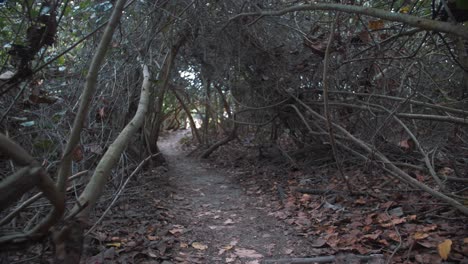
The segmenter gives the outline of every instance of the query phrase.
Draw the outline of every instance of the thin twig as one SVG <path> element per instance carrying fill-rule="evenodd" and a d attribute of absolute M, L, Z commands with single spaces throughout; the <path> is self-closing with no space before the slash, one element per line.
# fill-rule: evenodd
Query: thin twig
<path fill-rule="evenodd" d="M 326 49 L 324 59 L 323 80 L 323 84 L 324 90 L 323 88 L 324 108 L 324 114 L 326 118 L 326 122 L 329 135 L 332 152 L 338 168 L 341 178 L 345 182 L 350 193 L 353 193 L 353 191 L 347 177 L 344 173 L 342 165 L 338 158 L 338 154 L 331 120 L 331 116 L 328 103 L 329 101 L 328 91 L 329 89 L 328 70 L 330 61 L 330 54 L 331 48 L 334 38 L 336 24 L 338 23 L 339 19 L 339 13 L 337 13 L 333 24 L 330 30 L 330 35 Z"/>

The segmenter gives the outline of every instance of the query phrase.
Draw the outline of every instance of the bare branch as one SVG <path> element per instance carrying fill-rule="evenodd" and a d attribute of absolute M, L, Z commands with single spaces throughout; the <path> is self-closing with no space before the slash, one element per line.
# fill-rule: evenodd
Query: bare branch
<path fill-rule="evenodd" d="M 462 25 L 456 25 L 446 22 L 427 19 L 405 14 L 392 12 L 374 8 L 358 6 L 337 4 L 317 3 L 318 4 L 298 5 L 283 9 L 274 11 L 251 12 L 238 14 L 230 19 L 230 21 L 246 16 L 281 16 L 288 13 L 302 11 L 310 11 L 321 10 L 338 11 L 348 13 L 352 13 L 376 17 L 385 20 L 404 23 L 414 27 L 426 30 L 431 30 L 439 32 L 449 33 L 468 40 L 468 29 Z"/>

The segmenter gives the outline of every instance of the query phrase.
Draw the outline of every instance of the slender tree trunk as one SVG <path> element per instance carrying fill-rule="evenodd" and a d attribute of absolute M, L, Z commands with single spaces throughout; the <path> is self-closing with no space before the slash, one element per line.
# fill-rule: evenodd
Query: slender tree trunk
<path fill-rule="evenodd" d="M 176 90 L 176 88 L 172 86 L 172 90 L 176 98 L 177 99 L 184 110 L 189 120 L 190 128 L 191 126 L 192 133 L 199 144 L 203 143 L 202 142 L 202 141 L 195 123 L 192 116 L 191 112 L 187 105 L 185 104 L 180 96 Z"/>
<path fill-rule="evenodd" d="M 159 89 L 156 91 L 153 90 L 152 95 L 156 100 L 156 104 L 150 110 L 151 116 L 146 119 L 145 124 L 144 133 L 146 138 L 147 144 L 149 154 L 155 154 L 160 152 L 157 143 L 159 136 L 162 123 L 164 119 L 162 111 L 163 111 L 163 107 L 164 97 L 168 88 L 170 80 L 170 75 L 173 68 L 174 62 L 180 48 L 184 44 L 187 39 L 187 33 L 184 33 L 171 48 L 164 62 L 159 78 L 162 83 L 155 89 Z M 158 154 L 158 161 L 163 157 Z"/>
<path fill-rule="evenodd" d="M 114 32 L 119 22 L 126 0 L 119 0 L 115 5 L 113 12 L 104 32 L 87 74 L 86 79 L 85 87 L 82 94 L 79 108 L 77 112 L 77 115 L 74 121 L 70 136 L 64 151 L 63 156 L 59 170 L 59 174 L 57 182 L 59 189 L 63 192 L 65 191 L 68 178 L 71 174 L 72 159 L 72 155 L 80 139 L 80 135 L 87 115 L 89 110 L 89 105 L 95 92 L 99 70 L 103 62 Z"/>
<path fill-rule="evenodd" d="M 109 174 L 112 168 L 118 161 L 122 152 L 124 150 L 130 139 L 143 124 L 145 115 L 148 111 L 150 83 L 149 79 L 150 77 L 148 68 L 145 64 L 143 71 L 144 76 L 138 109 L 134 117 L 130 122 L 122 131 L 113 143 L 109 147 L 97 166 L 93 175 L 82 194 L 80 195 L 79 200 L 80 204 L 87 204 L 86 208 L 78 214 L 77 218 L 87 217 L 90 210 L 96 203 L 103 190 Z M 80 209 L 76 206 L 73 211 L 79 210 Z"/>
<path fill-rule="evenodd" d="M 57 187 L 64 197 L 65 193 L 66 183 L 71 173 L 72 159 L 72 155 L 80 139 L 80 135 L 87 115 L 89 110 L 89 105 L 94 94 L 96 87 L 99 70 L 103 62 L 114 32 L 118 24 L 124 8 L 126 0 L 118 0 L 116 3 L 110 19 L 106 27 L 96 52 L 93 58 L 87 75 L 84 89 L 82 94 L 79 108 L 77 112 L 69 138 L 63 154 L 58 174 Z M 50 213 L 36 226 L 27 232 L 33 234 L 45 234 L 62 216 L 63 213 L 53 208 Z"/>
<path fill-rule="evenodd" d="M 204 143 L 205 145 L 209 145 L 209 139 L 208 141 L 209 135 L 209 127 L 210 113 L 211 93 L 211 81 L 208 79 L 206 79 L 205 84 L 205 93 L 206 91 L 205 98 L 205 110 L 203 122 L 203 135 Z"/>

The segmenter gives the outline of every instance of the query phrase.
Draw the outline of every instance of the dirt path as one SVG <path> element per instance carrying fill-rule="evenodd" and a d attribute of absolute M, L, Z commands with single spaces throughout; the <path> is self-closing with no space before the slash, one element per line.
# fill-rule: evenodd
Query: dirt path
<path fill-rule="evenodd" d="M 304 256 L 308 241 L 295 235 L 286 225 L 270 215 L 269 207 L 272 198 L 255 195 L 256 186 L 243 188 L 235 180 L 235 176 L 222 170 L 211 169 L 199 161 L 185 156 L 178 143 L 184 135 L 183 131 L 166 136 L 160 143 L 161 150 L 169 161 L 169 180 L 174 189 L 168 206 L 171 213 L 175 216 L 174 220 L 176 225 L 170 232 L 178 236 L 180 243 L 180 249 L 179 256 L 174 257 L 174 261 L 185 261 L 189 263 L 261 263 L 262 260 L 283 257 Z"/>

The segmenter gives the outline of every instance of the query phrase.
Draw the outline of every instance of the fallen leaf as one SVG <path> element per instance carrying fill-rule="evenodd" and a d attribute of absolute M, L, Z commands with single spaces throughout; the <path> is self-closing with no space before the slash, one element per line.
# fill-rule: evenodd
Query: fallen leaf
<path fill-rule="evenodd" d="M 401 224 L 407 221 L 406 220 L 405 218 L 395 218 L 397 219 L 392 219 L 390 222 L 384 223 L 381 224 L 382 227 L 391 227 L 395 225 Z"/>
<path fill-rule="evenodd" d="M 236 256 L 232 257 L 230 257 L 226 258 L 225 262 L 227 263 L 231 263 L 235 261 L 236 260 Z"/>
<path fill-rule="evenodd" d="M 7 72 L 2 72 L 4 73 L 0 74 L 0 80 L 8 80 L 12 78 L 15 74 L 14 72 L 10 71 L 5 71 Z"/>
<path fill-rule="evenodd" d="M 222 255 L 223 254 L 227 251 L 231 250 L 234 246 L 232 245 L 229 245 L 225 246 L 221 247 L 221 248 L 218 253 L 218 255 Z"/>
<path fill-rule="evenodd" d="M 430 235 L 428 233 L 420 232 L 416 232 L 413 236 L 414 239 L 417 240 L 421 240 L 426 238 Z"/>
<path fill-rule="evenodd" d="M 150 249 L 149 249 L 147 253 L 148 255 L 149 256 L 153 258 L 157 258 L 158 256 L 155 252 Z"/>
<path fill-rule="evenodd" d="M 300 202 L 305 203 L 306 203 L 312 200 L 312 196 L 308 194 L 303 194 L 300 200 Z"/>
<path fill-rule="evenodd" d="M 118 247 L 116 248 L 121 247 L 121 243 L 119 242 L 116 242 L 112 243 L 107 243 L 106 246 L 113 247 Z"/>
<path fill-rule="evenodd" d="M 418 244 L 426 248 L 428 248 L 435 249 L 437 245 L 436 244 L 434 241 L 422 240 L 416 242 L 418 243 Z"/>
<path fill-rule="evenodd" d="M 408 217 L 407 215 L 407 220 L 413 221 L 417 219 L 417 216 L 415 215 L 409 215 Z"/>
<path fill-rule="evenodd" d="M 177 235 L 175 236 L 182 234 L 184 231 L 184 227 L 180 225 L 176 225 L 172 226 L 175 227 L 167 232 L 171 233 L 173 235 Z"/>
<path fill-rule="evenodd" d="M 81 146 L 77 146 L 72 153 L 72 159 L 76 162 L 81 162 L 79 161 L 83 160 L 83 152 Z"/>
<path fill-rule="evenodd" d="M 234 253 L 239 257 L 242 258 L 262 258 L 263 256 L 254 250 L 242 248 L 236 248 Z"/>
<path fill-rule="evenodd" d="M 153 241 L 157 240 L 159 238 L 156 236 L 149 235 L 147 236 L 148 240 Z"/>
<path fill-rule="evenodd" d="M 382 20 L 372 20 L 374 21 L 369 21 L 368 23 L 369 29 L 374 30 L 382 29 L 384 26 L 384 21 Z"/>
<path fill-rule="evenodd" d="M 422 228 L 423 233 L 424 232 L 433 231 L 437 229 L 437 225 L 435 224 L 431 224 L 433 225 L 429 225 Z"/>
<path fill-rule="evenodd" d="M 187 248 L 188 246 L 188 244 L 184 242 L 181 242 L 180 245 L 181 248 Z"/>
<path fill-rule="evenodd" d="M 321 238 L 318 238 L 314 240 L 315 241 L 311 243 L 311 246 L 317 248 L 324 246 L 327 242 L 325 239 Z"/>
<path fill-rule="evenodd" d="M 452 241 L 450 239 L 446 239 L 446 240 L 438 245 L 438 252 L 440 256 L 443 260 L 447 260 L 449 254 L 451 250 Z"/>
<path fill-rule="evenodd" d="M 223 224 L 227 225 L 232 224 L 234 224 L 234 221 L 231 219 L 227 219 Z"/>
<path fill-rule="evenodd" d="M 454 173 L 454 169 L 453 169 L 449 167 L 444 167 L 438 171 L 438 173 L 444 176 L 449 176 L 453 174 Z"/>
<path fill-rule="evenodd" d="M 358 198 L 360 199 L 355 200 L 354 204 L 355 202 L 355 204 L 364 205 L 366 204 L 366 200 L 362 197 Z"/>
<path fill-rule="evenodd" d="M 199 242 L 193 242 L 192 245 L 193 248 L 200 250 L 205 250 L 209 247 L 208 246 L 203 244 Z"/>
<path fill-rule="evenodd" d="M 401 7 L 399 11 L 401 13 L 407 14 L 411 9 L 412 8 L 408 5 Z"/>

